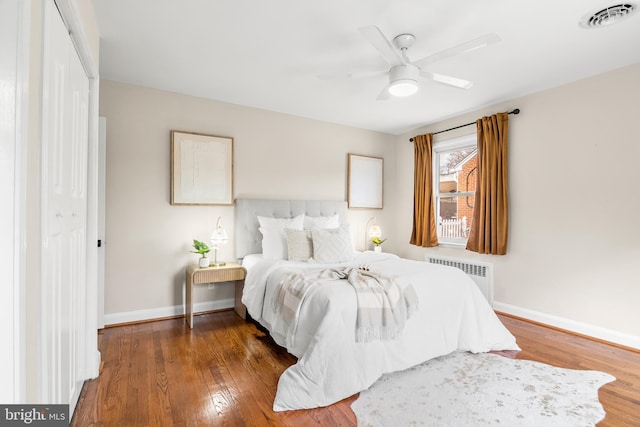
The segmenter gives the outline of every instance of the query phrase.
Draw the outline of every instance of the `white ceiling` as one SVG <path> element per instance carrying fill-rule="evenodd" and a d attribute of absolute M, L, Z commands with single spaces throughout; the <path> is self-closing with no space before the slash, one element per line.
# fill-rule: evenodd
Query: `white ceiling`
<path fill-rule="evenodd" d="M 577 24 L 583 15 L 617 3 L 604 0 L 392 0 L 267 0 L 94 0 L 101 39 L 100 73 L 102 78 L 393 134 L 397 134 L 469 111 L 628 65 L 640 62 L 640 13 L 616 25 L 595 29 L 583 29 Z M 425 80 L 417 95 L 377 102 L 377 95 L 387 83 L 386 77 L 321 79 L 317 76 L 388 69 L 382 57 L 357 30 L 367 25 L 377 25 L 389 39 L 401 33 L 413 33 L 417 40 L 407 55 L 415 60 L 488 33 L 498 33 L 502 42 L 432 64 L 426 70 L 472 80 L 475 86 L 465 91 Z"/>

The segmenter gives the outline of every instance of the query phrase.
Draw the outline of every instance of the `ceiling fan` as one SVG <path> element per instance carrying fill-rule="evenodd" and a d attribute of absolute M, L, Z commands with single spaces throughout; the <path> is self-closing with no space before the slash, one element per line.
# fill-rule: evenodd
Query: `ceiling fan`
<path fill-rule="evenodd" d="M 473 82 L 448 75 L 435 73 L 423 70 L 422 67 L 453 56 L 488 46 L 501 40 L 497 34 L 493 33 L 488 34 L 412 62 L 407 55 L 407 51 L 415 41 L 415 36 L 411 34 L 401 34 L 395 37 L 392 44 L 377 26 L 367 26 L 359 29 L 360 33 L 376 48 L 390 66 L 391 68 L 382 74 L 388 74 L 389 81 L 376 99 L 381 100 L 388 99 L 391 95 L 400 97 L 412 95 L 418 91 L 418 80 L 427 79 L 443 84 L 463 89 L 472 88 Z"/>

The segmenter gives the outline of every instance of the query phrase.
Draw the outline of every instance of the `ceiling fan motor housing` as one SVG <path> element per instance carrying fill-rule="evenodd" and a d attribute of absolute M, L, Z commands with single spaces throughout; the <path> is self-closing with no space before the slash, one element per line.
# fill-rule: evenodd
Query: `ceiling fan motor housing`
<path fill-rule="evenodd" d="M 420 69 L 415 65 L 408 63 L 405 64 L 397 65 L 391 68 L 389 72 L 389 82 L 391 83 L 395 82 L 399 80 L 412 80 L 417 81 L 419 77 L 420 73 Z"/>
<path fill-rule="evenodd" d="M 399 97 L 405 97 L 414 94 L 418 89 L 417 81 L 420 71 L 418 67 L 410 63 L 404 63 L 406 64 L 397 65 L 391 68 L 389 72 L 389 80 L 388 91 L 391 95 Z"/>

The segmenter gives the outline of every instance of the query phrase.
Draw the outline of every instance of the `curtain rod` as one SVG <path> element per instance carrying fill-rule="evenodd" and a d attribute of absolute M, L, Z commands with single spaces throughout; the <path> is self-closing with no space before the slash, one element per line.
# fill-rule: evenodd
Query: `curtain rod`
<path fill-rule="evenodd" d="M 433 132 L 432 135 L 443 133 L 457 129 L 475 124 L 477 122 L 471 122 L 465 124 L 454 127 L 436 132 Z M 520 113 L 520 110 L 521 109 L 517 108 L 507 113 L 516 115 Z M 413 138 L 410 138 L 409 141 L 413 143 Z"/>

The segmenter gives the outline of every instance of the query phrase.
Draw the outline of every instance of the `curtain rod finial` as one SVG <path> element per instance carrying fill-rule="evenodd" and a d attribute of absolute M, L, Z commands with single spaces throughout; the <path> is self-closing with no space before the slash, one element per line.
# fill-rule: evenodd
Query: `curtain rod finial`
<path fill-rule="evenodd" d="M 514 114 L 516 115 L 520 113 L 520 109 L 518 108 L 516 108 L 509 113 L 510 114 Z"/>

